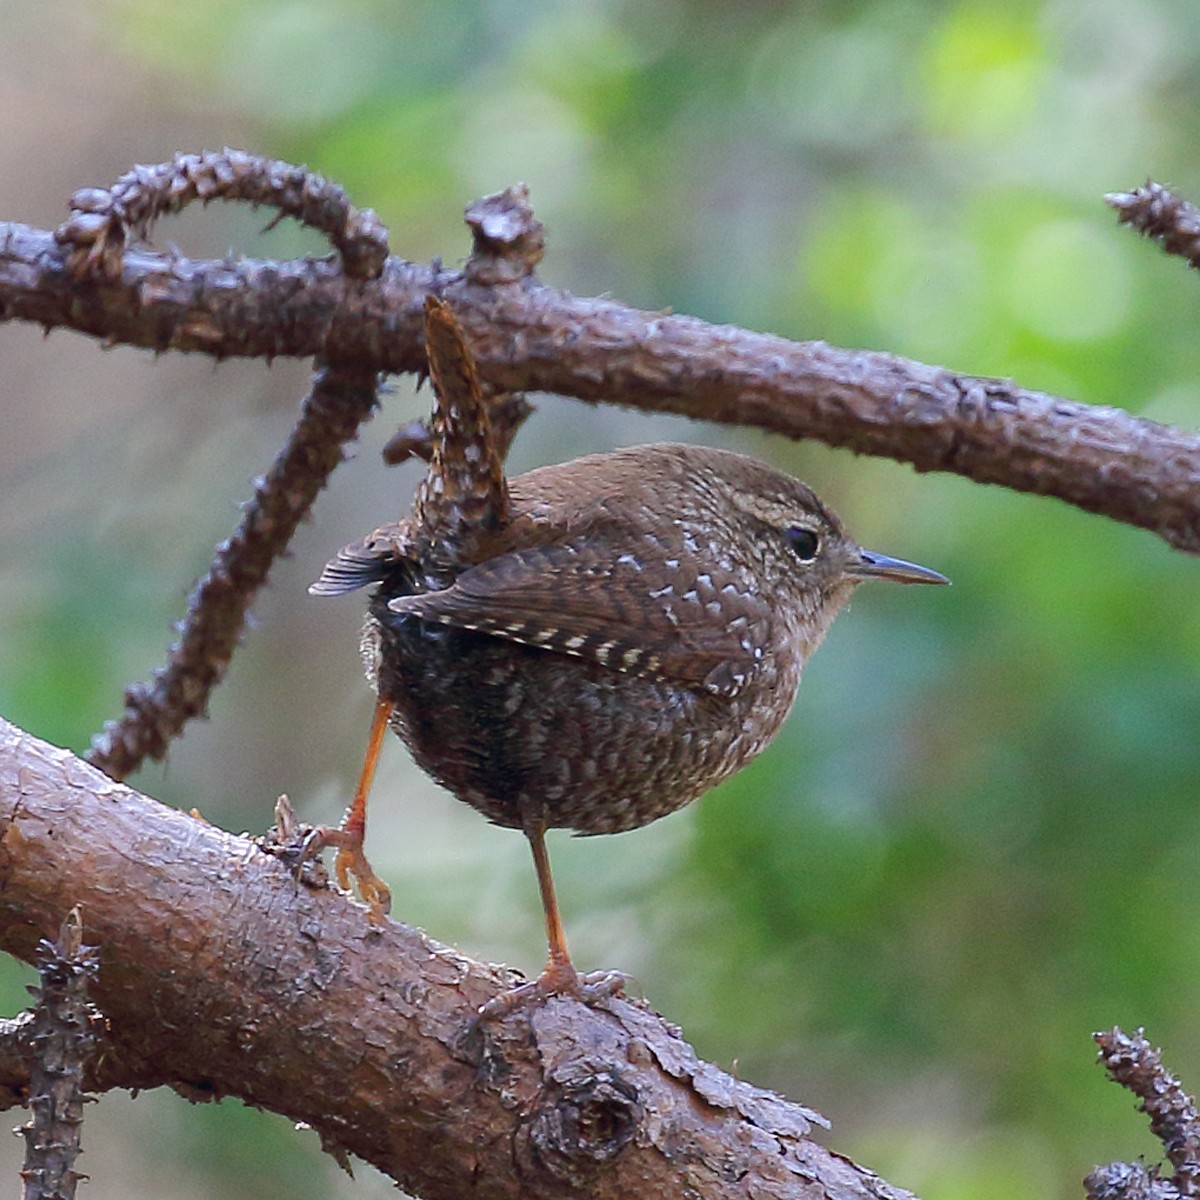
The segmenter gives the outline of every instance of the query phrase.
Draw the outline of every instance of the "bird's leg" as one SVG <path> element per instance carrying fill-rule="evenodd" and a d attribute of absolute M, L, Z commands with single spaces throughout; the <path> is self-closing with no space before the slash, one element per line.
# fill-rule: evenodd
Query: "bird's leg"
<path fill-rule="evenodd" d="M 373 918 L 382 918 L 390 909 L 391 897 L 389 888 L 374 872 L 363 852 L 368 795 L 393 708 L 391 701 L 380 699 L 376 703 L 365 757 L 354 796 L 338 828 L 319 826 L 307 837 L 304 848 L 304 858 L 313 857 L 327 846 L 338 847 L 333 866 L 338 883 L 344 890 L 349 890 L 351 875 L 363 900 L 369 905 Z"/>
<path fill-rule="evenodd" d="M 578 984 L 578 976 L 570 958 L 555 892 L 548 852 L 545 845 L 544 826 L 540 824 L 527 834 L 531 846 L 545 918 L 549 954 L 547 963 L 539 979 L 551 994 L 556 991 L 572 990 Z"/>
<path fill-rule="evenodd" d="M 525 829 L 532 850 L 545 917 L 549 954 L 547 964 L 538 978 L 504 993 L 481 1006 L 479 1013 L 484 1018 L 500 1017 L 528 1004 L 553 995 L 568 994 L 589 1002 L 620 993 L 626 977 L 616 972 L 602 972 L 581 976 L 571 961 L 555 893 L 549 858 L 545 843 L 545 823 L 539 821 L 528 823 Z"/>

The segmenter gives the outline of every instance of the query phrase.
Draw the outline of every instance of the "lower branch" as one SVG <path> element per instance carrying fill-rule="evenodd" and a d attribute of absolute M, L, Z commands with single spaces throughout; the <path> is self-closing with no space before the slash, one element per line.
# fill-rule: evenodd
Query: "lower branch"
<path fill-rule="evenodd" d="M 54 934 L 72 905 L 81 907 L 86 941 L 99 946 L 101 967 L 90 993 L 109 1024 L 92 1088 L 170 1085 L 192 1098 L 234 1095 L 314 1127 L 331 1153 L 355 1153 L 390 1175 L 407 1191 L 437 1200 L 476 1191 L 496 1197 L 552 1197 L 583 1185 L 592 1197 L 828 1197 L 834 1200 L 901 1200 L 909 1195 L 808 1139 L 816 1114 L 704 1064 L 670 1026 L 643 1004 L 615 998 L 594 1009 L 566 997 L 482 1025 L 474 1016 L 479 1005 L 513 985 L 508 971 L 478 963 L 394 921 L 372 924 L 362 908 L 338 893 L 303 885 L 258 844 L 153 801 L 0 719 L 0 948 L 32 962 L 40 939 Z M 0 1101 L 14 1094 L 13 1038 L 0 1036 Z"/>

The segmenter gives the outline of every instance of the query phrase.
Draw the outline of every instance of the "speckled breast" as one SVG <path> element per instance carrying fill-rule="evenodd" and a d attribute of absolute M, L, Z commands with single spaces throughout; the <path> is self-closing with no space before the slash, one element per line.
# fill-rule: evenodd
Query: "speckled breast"
<path fill-rule="evenodd" d="M 394 702 L 393 726 L 424 770 L 495 823 L 518 828 L 540 823 L 586 834 L 612 833 L 644 825 L 684 805 L 735 772 L 768 744 L 791 708 L 799 680 L 799 660 L 777 668 L 770 658 L 754 684 L 732 697 L 652 679 L 638 678 L 588 661 L 388 611 L 386 584 L 372 600 L 363 638 L 364 666 L 380 697 Z"/>

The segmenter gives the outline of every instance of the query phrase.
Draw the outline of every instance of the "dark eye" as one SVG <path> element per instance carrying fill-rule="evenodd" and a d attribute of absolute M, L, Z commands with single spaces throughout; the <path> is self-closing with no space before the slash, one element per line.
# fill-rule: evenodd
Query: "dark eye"
<path fill-rule="evenodd" d="M 807 562 L 813 561 L 817 555 L 820 543 L 817 533 L 808 528 L 792 526 L 786 532 L 786 539 L 790 547 L 800 560 Z"/>

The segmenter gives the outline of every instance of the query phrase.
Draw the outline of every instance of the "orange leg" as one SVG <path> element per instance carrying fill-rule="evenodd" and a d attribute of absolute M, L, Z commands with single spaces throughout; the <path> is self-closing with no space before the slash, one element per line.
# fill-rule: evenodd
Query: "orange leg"
<path fill-rule="evenodd" d="M 539 826 L 527 832 L 533 855 L 542 904 L 544 909 L 549 953 L 548 961 L 539 981 L 558 984 L 552 991 L 571 991 L 578 985 L 578 977 L 569 955 L 555 892 L 548 853 L 545 846 L 544 827 Z"/>
<path fill-rule="evenodd" d="M 391 899 L 389 888 L 373 871 L 363 852 L 368 796 L 393 708 L 392 702 L 381 699 L 376 703 L 364 762 L 353 798 L 338 829 L 320 826 L 309 836 L 305 847 L 306 857 L 316 856 L 325 846 L 337 846 L 334 868 L 339 885 L 348 891 L 352 875 L 363 900 L 370 906 L 373 917 L 380 918 L 389 911 Z"/>
<path fill-rule="evenodd" d="M 570 994 L 589 1002 L 621 992 L 626 978 L 618 973 L 599 972 L 593 975 L 580 976 L 571 962 L 555 893 L 549 858 L 545 844 L 545 827 L 541 823 L 526 827 L 526 834 L 531 845 L 545 917 L 549 954 L 547 964 L 538 978 L 500 995 L 480 1007 L 480 1015 L 485 1019 L 501 1017 L 521 1007 L 553 995 Z"/>

